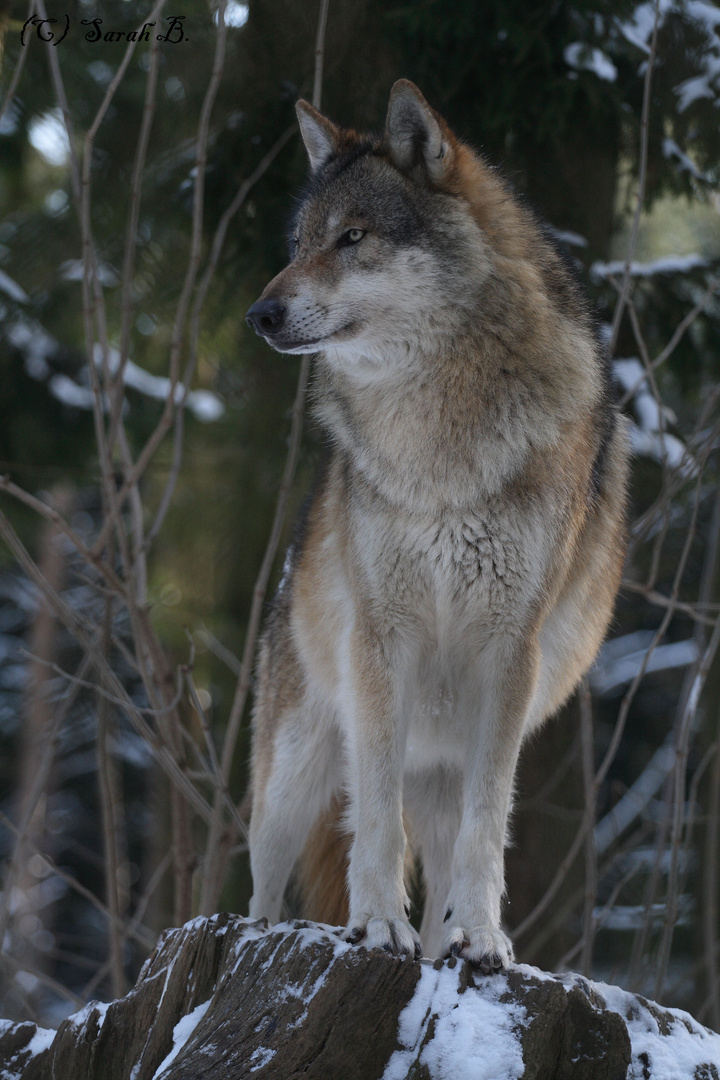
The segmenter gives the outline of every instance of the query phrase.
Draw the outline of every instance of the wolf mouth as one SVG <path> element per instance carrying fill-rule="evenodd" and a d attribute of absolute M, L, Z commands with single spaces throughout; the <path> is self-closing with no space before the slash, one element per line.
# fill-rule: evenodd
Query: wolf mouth
<path fill-rule="evenodd" d="M 268 343 L 278 351 L 285 353 L 298 352 L 302 353 L 316 351 L 326 343 L 331 343 L 341 335 L 340 340 L 347 340 L 344 336 L 354 329 L 356 323 L 352 321 L 323 337 L 307 341 L 288 339 L 279 339 L 274 334 L 262 335 Z"/>

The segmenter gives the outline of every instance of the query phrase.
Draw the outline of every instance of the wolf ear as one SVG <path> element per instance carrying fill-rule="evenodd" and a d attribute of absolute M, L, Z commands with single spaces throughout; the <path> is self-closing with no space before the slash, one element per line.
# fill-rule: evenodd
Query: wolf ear
<path fill-rule="evenodd" d="M 452 154 L 452 145 L 436 116 L 416 86 L 408 80 L 396 81 L 391 91 L 386 122 L 386 138 L 394 164 L 402 171 L 408 172 L 419 166 L 423 166 L 431 183 L 440 184 L 448 173 Z"/>
<path fill-rule="evenodd" d="M 322 167 L 339 146 L 339 129 L 307 102 L 301 99 L 296 102 L 296 112 L 301 134 L 309 157 L 311 169 L 314 173 Z"/>

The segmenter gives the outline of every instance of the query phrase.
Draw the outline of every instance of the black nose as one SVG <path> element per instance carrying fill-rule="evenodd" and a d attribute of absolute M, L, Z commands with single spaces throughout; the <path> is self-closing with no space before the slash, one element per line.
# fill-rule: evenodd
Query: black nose
<path fill-rule="evenodd" d="M 246 315 L 246 321 L 260 336 L 268 336 L 278 333 L 281 329 L 285 314 L 285 306 L 275 299 L 258 300 L 248 311 Z"/>

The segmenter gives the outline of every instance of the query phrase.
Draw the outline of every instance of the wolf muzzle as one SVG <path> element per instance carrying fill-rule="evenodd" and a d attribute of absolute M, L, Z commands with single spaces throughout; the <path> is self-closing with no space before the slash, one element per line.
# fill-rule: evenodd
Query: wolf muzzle
<path fill-rule="evenodd" d="M 246 315 L 246 322 L 257 334 L 266 338 L 270 338 L 281 331 L 284 323 L 286 311 L 285 306 L 276 299 L 261 299 L 252 305 Z"/>

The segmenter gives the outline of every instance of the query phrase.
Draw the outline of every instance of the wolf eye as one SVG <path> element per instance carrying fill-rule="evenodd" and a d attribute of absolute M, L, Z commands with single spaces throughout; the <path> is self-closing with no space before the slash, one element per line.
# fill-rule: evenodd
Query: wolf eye
<path fill-rule="evenodd" d="M 354 228 L 345 232 L 340 238 L 339 245 L 343 246 L 356 244 L 361 241 L 365 234 L 365 230 Z"/>

